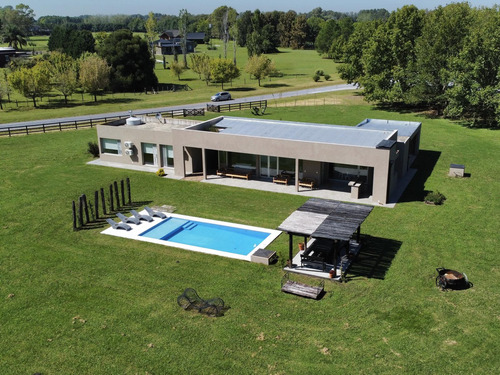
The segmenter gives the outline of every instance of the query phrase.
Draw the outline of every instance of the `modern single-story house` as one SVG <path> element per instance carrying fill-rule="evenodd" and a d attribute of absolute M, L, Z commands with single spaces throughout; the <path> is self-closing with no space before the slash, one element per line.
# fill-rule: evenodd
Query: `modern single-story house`
<path fill-rule="evenodd" d="M 124 125 L 101 125 L 97 128 L 102 161 L 127 165 L 163 167 L 168 174 L 181 178 L 194 173 L 202 174 L 205 180 L 214 175 L 267 181 L 294 185 L 298 191 L 300 187 L 328 189 L 351 192 L 351 197 L 371 197 L 371 202 L 385 204 L 391 194 L 407 174 L 419 151 L 421 123 L 413 122 L 371 119 L 367 119 L 355 126 L 344 126 L 251 118 L 221 117 L 202 122 L 179 120 L 168 121 L 157 115 L 157 118 L 129 121 Z"/>
<path fill-rule="evenodd" d="M 175 53 L 179 55 L 183 53 L 182 50 L 182 46 L 181 39 L 177 38 L 172 39 L 160 39 L 154 42 L 155 49 L 157 54 L 166 55 L 173 55 L 175 48 Z M 195 43 L 187 39 L 186 44 L 186 53 L 193 53 L 195 49 Z"/>

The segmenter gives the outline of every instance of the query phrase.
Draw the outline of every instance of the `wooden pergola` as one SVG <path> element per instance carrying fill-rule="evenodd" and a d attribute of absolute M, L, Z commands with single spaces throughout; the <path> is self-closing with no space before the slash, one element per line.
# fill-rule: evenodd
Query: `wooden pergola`
<path fill-rule="evenodd" d="M 335 245 L 340 241 L 350 241 L 355 234 L 359 243 L 360 229 L 361 225 L 373 209 L 371 206 L 312 198 L 290 215 L 277 229 L 288 233 L 289 237 L 289 266 L 293 268 L 293 235 L 304 237 L 305 253 L 307 250 L 307 240 L 309 237 L 314 239 L 332 241 Z M 334 259 L 336 259 L 337 254 L 334 254 Z M 338 249 L 334 247 L 334 253 Z"/>

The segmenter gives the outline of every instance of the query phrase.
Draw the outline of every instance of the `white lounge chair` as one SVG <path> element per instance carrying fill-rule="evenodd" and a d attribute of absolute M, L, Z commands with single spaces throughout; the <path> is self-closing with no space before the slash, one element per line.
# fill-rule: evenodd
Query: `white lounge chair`
<path fill-rule="evenodd" d="M 167 216 L 163 213 L 158 211 L 154 211 L 154 210 L 147 206 L 144 207 L 144 208 L 148 213 L 150 216 L 154 217 L 158 217 L 162 219 L 165 219 Z"/>
<path fill-rule="evenodd" d="M 132 223 L 138 225 L 140 224 L 140 220 L 135 217 L 127 217 L 121 213 L 119 212 L 115 215 L 124 223 Z"/>
<path fill-rule="evenodd" d="M 106 221 L 110 224 L 113 229 L 122 229 L 128 231 L 132 229 L 128 224 L 122 223 L 117 223 L 113 220 L 109 218 L 107 218 Z"/>
<path fill-rule="evenodd" d="M 143 214 L 138 213 L 136 210 L 130 210 L 130 211 L 134 217 L 140 220 L 144 220 L 150 222 L 152 222 L 154 220 L 151 216 Z"/>

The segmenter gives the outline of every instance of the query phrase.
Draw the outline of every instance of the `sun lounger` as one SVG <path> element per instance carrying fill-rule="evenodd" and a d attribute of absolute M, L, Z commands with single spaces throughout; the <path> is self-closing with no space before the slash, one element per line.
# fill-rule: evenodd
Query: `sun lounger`
<path fill-rule="evenodd" d="M 122 222 L 127 223 L 132 223 L 138 225 L 140 224 L 140 220 L 135 217 L 127 217 L 121 213 L 119 212 L 115 214 L 118 218 L 122 220 Z"/>
<path fill-rule="evenodd" d="M 113 229 L 122 229 L 127 231 L 132 229 L 130 226 L 124 223 L 117 223 L 113 220 L 109 218 L 107 218 L 106 221 L 110 224 Z"/>
<path fill-rule="evenodd" d="M 150 222 L 152 222 L 154 220 L 151 216 L 143 214 L 138 213 L 136 210 L 130 210 L 130 211 L 134 217 L 140 220 L 144 220 Z"/>
<path fill-rule="evenodd" d="M 167 216 L 163 213 L 158 211 L 154 211 L 154 210 L 147 206 L 144 207 L 144 208 L 148 213 L 151 217 L 158 217 L 162 219 L 165 219 Z"/>

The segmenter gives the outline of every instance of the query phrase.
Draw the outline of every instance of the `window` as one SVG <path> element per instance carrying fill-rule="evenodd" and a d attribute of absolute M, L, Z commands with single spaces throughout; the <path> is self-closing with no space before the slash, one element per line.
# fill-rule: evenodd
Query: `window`
<path fill-rule="evenodd" d="M 101 149 L 102 153 L 120 155 L 122 155 L 121 144 L 121 140 L 115 139 L 101 138 Z"/>
<path fill-rule="evenodd" d="M 157 146 L 156 144 L 148 143 L 142 143 L 141 145 L 143 157 L 143 164 L 157 166 L 158 162 L 157 157 L 158 159 L 157 150 Z"/>
<path fill-rule="evenodd" d="M 174 167 L 174 159 L 173 146 L 169 145 L 161 145 L 160 147 L 161 151 L 162 167 L 170 167 L 170 168 Z"/>

